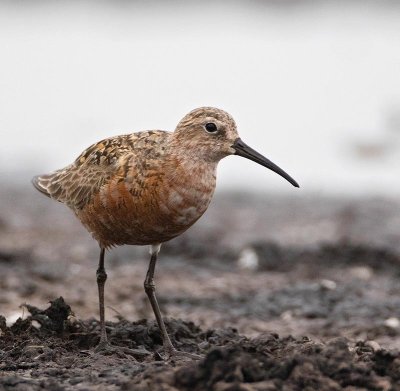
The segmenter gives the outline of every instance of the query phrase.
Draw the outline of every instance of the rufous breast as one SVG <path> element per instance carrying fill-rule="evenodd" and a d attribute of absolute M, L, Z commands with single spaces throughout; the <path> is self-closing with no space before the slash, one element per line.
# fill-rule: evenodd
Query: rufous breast
<path fill-rule="evenodd" d="M 209 205 L 215 188 L 216 176 L 216 164 L 194 162 L 189 159 L 178 159 L 173 156 L 164 156 L 156 160 L 149 161 L 145 167 L 141 167 L 140 174 L 134 170 L 126 172 L 121 165 L 121 172 L 108 181 L 84 208 L 75 212 L 85 226 L 99 242 L 101 246 L 107 247 L 124 244 L 144 245 L 164 242 L 178 236 L 196 222 L 203 214 Z"/>

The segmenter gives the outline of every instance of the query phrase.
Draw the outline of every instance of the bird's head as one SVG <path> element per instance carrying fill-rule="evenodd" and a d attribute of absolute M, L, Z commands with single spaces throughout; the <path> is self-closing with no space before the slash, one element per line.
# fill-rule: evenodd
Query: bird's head
<path fill-rule="evenodd" d="M 230 155 L 238 155 L 244 157 L 268 168 L 282 176 L 294 186 L 299 187 L 296 181 L 276 165 L 247 145 L 241 140 L 238 134 L 236 124 L 231 115 L 220 109 L 209 107 L 202 107 L 191 111 L 179 122 L 173 135 L 175 147 L 182 148 L 189 157 L 195 160 L 200 159 L 207 161 L 216 163 L 223 158 Z"/>

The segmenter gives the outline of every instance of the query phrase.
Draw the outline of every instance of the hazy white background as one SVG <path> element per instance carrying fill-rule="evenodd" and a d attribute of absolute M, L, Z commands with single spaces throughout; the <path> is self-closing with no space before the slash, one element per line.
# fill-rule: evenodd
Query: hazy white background
<path fill-rule="evenodd" d="M 301 184 L 302 192 L 396 195 L 400 194 L 400 2 L 380 1 L 281 1 L 206 2 L 66 1 L 0 1 L 0 94 L 1 176 L 26 181 L 32 173 L 44 173 L 68 164 L 88 145 L 107 136 L 154 128 L 172 130 L 184 114 L 197 106 L 212 105 L 228 110 L 236 119 L 242 139 L 281 166 Z M 260 189 L 264 191 L 295 192 L 288 183 L 262 167 L 238 157 L 231 157 L 221 162 L 218 181 L 221 189 Z"/>

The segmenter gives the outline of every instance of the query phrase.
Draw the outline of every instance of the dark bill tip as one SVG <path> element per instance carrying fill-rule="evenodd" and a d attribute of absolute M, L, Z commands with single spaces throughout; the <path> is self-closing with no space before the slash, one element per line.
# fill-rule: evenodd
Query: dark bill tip
<path fill-rule="evenodd" d="M 263 156 L 243 142 L 239 137 L 234 143 L 231 147 L 236 150 L 235 154 L 243 157 L 253 161 L 273 171 L 278 174 L 284 178 L 294 186 L 298 188 L 300 187 L 298 183 L 290 176 L 283 170 L 271 161 Z"/>

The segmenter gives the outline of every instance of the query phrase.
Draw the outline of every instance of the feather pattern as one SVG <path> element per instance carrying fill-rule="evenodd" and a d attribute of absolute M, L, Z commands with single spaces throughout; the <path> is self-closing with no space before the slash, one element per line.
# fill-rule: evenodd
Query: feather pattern
<path fill-rule="evenodd" d="M 181 234 L 200 218 L 209 205 L 215 188 L 217 164 L 222 157 L 235 153 L 231 147 L 237 137 L 236 126 L 232 118 L 224 111 L 212 108 L 202 108 L 193 111 L 183 118 L 173 133 L 159 130 L 147 131 L 112 137 L 99 141 L 83 151 L 71 165 L 50 174 L 38 176 L 33 179 L 33 184 L 40 192 L 70 207 L 83 224 L 103 248 L 124 244 L 135 244 L 139 245 L 161 243 Z M 219 132 L 213 136 L 206 133 L 204 126 L 209 121 L 215 122 L 219 128 Z"/>

